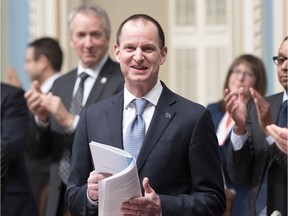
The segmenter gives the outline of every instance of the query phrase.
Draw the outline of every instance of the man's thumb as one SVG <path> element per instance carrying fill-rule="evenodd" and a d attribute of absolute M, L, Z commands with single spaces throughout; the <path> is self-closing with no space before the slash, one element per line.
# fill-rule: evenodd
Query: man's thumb
<path fill-rule="evenodd" d="M 32 84 L 35 91 L 40 92 L 38 93 L 42 93 L 40 83 L 38 81 L 34 80 Z"/>
<path fill-rule="evenodd" d="M 149 180 L 146 176 L 143 180 L 143 184 L 142 182 L 143 186 L 144 189 L 146 194 L 148 194 L 154 192 L 154 190 L 152 188 L 149 183 Z"/>

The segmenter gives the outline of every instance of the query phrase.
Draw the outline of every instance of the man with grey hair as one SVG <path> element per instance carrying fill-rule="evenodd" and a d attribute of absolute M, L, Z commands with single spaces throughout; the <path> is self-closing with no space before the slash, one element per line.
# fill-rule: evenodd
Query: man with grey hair
<path fill-rule="evenodd" d="M 114 62 L 107 54 L 111 31 L 109 18 L 105 11 L 97 5 L 91 4 L 82 4 L 70 12 L 69 19 L 69 38 L 71 47 L 75 50 L 79 58 L 78 66 L 74 69 L 56 80 L 53 85 L 51 92 L 46 95 L 42 94 L 41 90 L 35 84 L 25 95 L 29 109 L 34 114 L 34 118 L 29 127 L 29 148 L 32 154 L 40 158 L 48 155 L 52 155 L 52 161 L 50 169 L 50 186 L 46 214 L 50 216 L 69 214 L 64 199 L 64 195 L 70 170 L 70 157 L 74 135 L 80 116 L 81 111 L 84 107 L 104 99 L 117 93 L 123 88 L 124 80 L 118 63 Z"/>

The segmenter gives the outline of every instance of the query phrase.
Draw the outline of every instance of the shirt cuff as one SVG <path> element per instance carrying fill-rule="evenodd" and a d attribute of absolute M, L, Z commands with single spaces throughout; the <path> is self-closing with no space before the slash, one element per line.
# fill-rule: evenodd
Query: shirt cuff
<path fill-rule="evenodd" d="M 88 189 L 86 193 L 88 202 L 92 207 L 97 207 L 98 205 L 98 200 L 96 201 L 91 200 L 88 195 Z"/>
<path fill-rule="evenodd" d="M 268 136 L 267 138 L 266 136 L 266 140 L 270 146 L 275 142 L 274 138 L 272 136 Z"/>
<path fill-rule="evenodd" d="M 248 139 L 249 135 L 248 131 L 246 129 L 246 133 L 243 135 L 237 135 L 232 129 L 231 137 L 232 147 L 234 151 L 237 151 L 241 149 L 246 141 Z"/>
<path fill-rule="evenodd" d="M 70 133 L 74 133 L 78 124 L 80 117 L 79 115 L 75 115 L 74 121 L 73 121 L 72 125 L 68 128 L 67 128 L 66 132 L 72 134 Z"/>
<path fill-rule="evenodd" d="M 44 122 L 40 120 L 39 119 L 37 115 L 34 115 L 35 123 L 36 121 L 37 126 L 43 128 L 47 128 L 49 125 L 50 124 L 48 120 L 48 122 Z"/>

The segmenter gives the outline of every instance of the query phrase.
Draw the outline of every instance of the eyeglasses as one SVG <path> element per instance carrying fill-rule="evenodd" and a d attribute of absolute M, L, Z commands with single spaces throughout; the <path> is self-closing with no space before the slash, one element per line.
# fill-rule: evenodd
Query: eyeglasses
<path fill-rule="evenodd" d="M 245 77 L 254 78 L 255 76 L 253 72 L 251 71 L 243 71 L 238 69 L 234 69 L 233 71 L 232 69 L 232 74 L 237 75 L 243 75 Z"/>
<path fill-rule="evenodd" d="M 288 58 L 287 57 L 279 56 L 274 56 L 273 59 L 274 63 L 278 66 L 281 66 Z"/>

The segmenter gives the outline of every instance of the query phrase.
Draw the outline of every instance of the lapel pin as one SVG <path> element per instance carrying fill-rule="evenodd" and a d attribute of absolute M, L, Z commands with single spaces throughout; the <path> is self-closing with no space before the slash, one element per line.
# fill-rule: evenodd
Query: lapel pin
<path fill-rule="evenodd" d="M 165 118 L 171 119 L 169 118 L 171 118 L 171 114 L 167 112 L 165 112 Z"/>
<path fill-rule="evenodd" d="M 105 77 L 103 77 L 100 82 L 101 84 L 105 84 L 107 82 L 107 78 Z"/>

